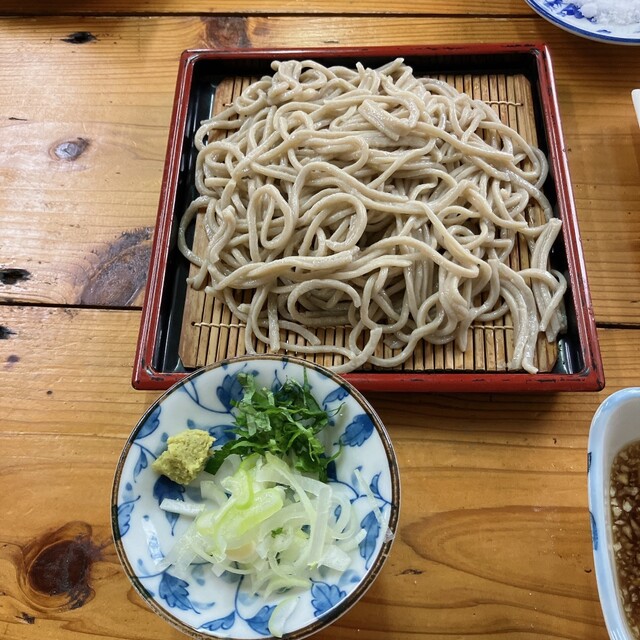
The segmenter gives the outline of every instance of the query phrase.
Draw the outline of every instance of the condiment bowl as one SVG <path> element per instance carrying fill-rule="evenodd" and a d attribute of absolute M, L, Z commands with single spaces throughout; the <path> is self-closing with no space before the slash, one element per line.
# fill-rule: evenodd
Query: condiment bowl
<path fill-rule="evenodd" d="M 214 638 L 248 639 L 273 637 L 267 625 L 273 610 L 287 595 L 287 591 L 265 597 L 250 593 L 239 576 L 225 573 L 217 577 L 206 563 L 192 564 L 187 575 L 177 576 L 162 560 L 188 526 L 187 517 L 164 511 L 159 506 L 164 498 L 200 500 L 199 493 L 190 485 L 184 487 L 153 471 L 152 463 L 166 447 L 168 437 L 190 428 L 206 430 L 217 439 L 214 448 L 229 439 L 228 429 L 233 422 L 234 401 L 242 396 L 242 388 L 237 379 L 239 372 L 255 374 L 258 386 L 272 388 L 290 379 L 302 383 L 306 377 L 316 400 L 332 417 L 331 424 L 322 431 L 327 447 L 341 448 L 341 453 L 329 468 L 329 483 L 339 483 L 347 491 L 358 521 L 367 534 L 350 553 L 350 567 L 343 573 L 320 569 L 312 578 L 312 586 L 301 593 L 297 605 L 284 622 L 284 638 L 304 638 L 334 622 L 361 598 L 379 574 L 388 555 L 397 529 L 400 498 L 399 466 L 389 436 L 381 421 L 365 398 L 343 379 L 320 366 L 298 359 L 264 355 L 243 357 L 221 362 L 195 372 L 168 390 L 142 416 L 125 445 L 116 470 L 111 501 L 113 534 L 117 552 L 125 571 L 135 588 L 152 610 L 185 634 L 199 639 Z"/>
<path fill-rule="evenodd" d="M 588 492 L 591 521 L 593 549 L 598 592 L 607 629 L 612 640 L 634 640 L 623 609 L 619 583 L 617 574 L 612 525 L 611 498 L 610 493 L 612 465 L 617 454 L 630 443 L 640 440 L 640 388 L 627 388 L 616 392 L 603 401 L 593 417 L 590 430 L 588 446 Z"/>

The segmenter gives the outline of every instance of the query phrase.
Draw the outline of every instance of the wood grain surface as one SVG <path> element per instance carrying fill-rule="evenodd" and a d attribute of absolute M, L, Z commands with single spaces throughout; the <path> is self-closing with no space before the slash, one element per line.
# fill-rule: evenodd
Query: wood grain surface
<path fill-rule="evenodd" d="M 448 638 L 607 638 L 598 606 L 586 498 L 586 445 L 590 421 L 597 406 L 614 389 L 635 384 L 640 336 L 636 330 L 601 330 L 600 336 L 609 388 L 601 393 L 534 396 L 369 394 L 368 398 L 390 431 L 399 460 L 403 491 L 399 532 L 388 563 L 364 601 L 318 637 L 331 638 Z M 85 634 L 111 638 L 181 638 L 147 610 L 122 574 L 110 538 L 108 507 L 114 468 L 127 435 L 157 394 L 131 390 L 129 379 L 139 320 L 139 311 L 44 308 L 12 306 L 5 309 L 3 324 L 12 334 L 0 342 L 0 437 L 3 516 L 0 538 L 0 621 L 5 639 L 48 638 L 64 640 Z M 41 550 L 58 530 L 84 541 L 87 565 L 80 607 L 68 609 L 70 596 L 63 593 L 53 602 L 15 578 L 29 572 L 22 559 L 34 548 Z"/>
<path fill-rule="evenodd" d="M 630 89 L 640 85 L 634 48 L 618 47 L 571 37 L 541 19 L 447 18 L 395 18 L 201 17 L 166 17 L 146 18 L 89 18 L 7 19 L 0 23 L 0 56 L 6 71 L 0 74 L 0 134 L 7 152 L 0 156 L 0 268 L 21 270 L 24 275 L 0 287 L 0 300 L 37 303 L 121 306 L 140 304 L 150 234 L 155 223 L 179 55 L 184 49 L 198 47 L 279 47 L 510 41 L 547 41 L 552 51 L 561 114 L 596 318 L 600 323 L 637 323 L 640 319 L 640 264 L 637 259 L 640 225 L 633 212 L 640 206 L 640 136 L 630 100 Z M 79 45 L 64 40 L 81 29 L 96 38 Z M 126 260 L 113 260 L 124 252 Z"/>
<path fill-rule="evenodd" d="M 184 638 L 149 610 L 124 575 L 111 540 L 109 504 L 115 466 L 128 434 L 158 393 L 134 391 L 130 383 L 180 53 L 187 48 L 339 46 L 498 42 L 547 42 L 552 52 L 561 114 L 607 382 L 600 393 L 528 395 L 448 394 L 368 394 L 389 430 L 399 459 L 403 491 L 399 531 L 387 565 L 364 599 L 318 638 L 370 639 L 606 640 L 593 566 L 586 488 L 586 449 L 590 422 L 599 403 L 619 388 L 637 385 L 640 337 L 640 134 L 629 95 L 640 83 L 637 49 L 597 43 L 571 36 L 537 17 L 522 0 L 419 0 L 412 3 L 244 0 L 213 3 L 202 0 L 61 0 L 57 2 L 4 0 L 0 7 L 0 455 L 0 635 L 9 640 L 151 639 Z"/>
<path fill-rule="evenodd" d="M 485 0 L 481 1 L 457 0 L 417 0 L 413 2 L 400 2 L 390 3 L 383 0 L 368 0 L 345 2 L 337 0 L 220 0 L 214 3 L 209 0 L 140 0 L 133 2 L 126 0 L 59 0 L 54 3 L 47 0 L 37 0 L 27 3 L 16 0 L 4 0 L 0 6 L 0 15 L 31 15 L 38 16 L 61 15 L 104 15 L 213 14 L 263 14 L 267 15 L 288 14 L 320 14 L 425 15 L 444 15 L 448 16 L 465 15 L 518 16 L 535 14 L 523 0 Z"/>

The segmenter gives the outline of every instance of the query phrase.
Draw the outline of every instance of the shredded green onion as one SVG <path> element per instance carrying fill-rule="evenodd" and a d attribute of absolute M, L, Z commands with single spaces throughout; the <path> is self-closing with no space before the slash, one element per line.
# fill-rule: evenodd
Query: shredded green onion
<path fill-rule="evenodd" d="M 216 473 L 228 455 L 236 453 L 243 457 L 257 453 L 263 455 L 268 452 L 274 455 L 291 459 L 296 469 L 312 474 L 323 481 L 327 481 L 327 465 L 339 455 L 339 450 L 331 457 L 326 456 L 324 445 L 317 436 L 330 422 L 332 416 L 320 407 L 311 392 L 305 373 L 304 384 L 289 379 L 277 390 L 259 388 L 253 375 L 241 373 L 236 376 L 244 391 L 242 399 L 236 403 L 235 425 L 232 430 L 237 438 L 217 449 L 207 463 L 206 470 L 210 473 Z"/>

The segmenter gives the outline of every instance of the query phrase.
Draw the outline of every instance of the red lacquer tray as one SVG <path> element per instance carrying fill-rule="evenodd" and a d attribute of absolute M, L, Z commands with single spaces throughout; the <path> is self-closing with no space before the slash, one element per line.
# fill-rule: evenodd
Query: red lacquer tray
<path fill-rule="evenodd" d="M 201 120 L 209 116 L 218 92 L 222 92 L 225 80 L 269 74 L 272 59 L 315 59 L 330 64 L 377 66 L 400 56 L 419 74 L 452 78 L 473 88 L 475 98 L 494 92 L 505 109 L 520 104 L 521 112 L 512 116 L 521 127 L 526 115 L 530 132 L 549 159 L 550 175 L 544 189 L 564 227 L 552 253 L 552 265 L 566 274 L 570 285 L 565 299 L 569 328 L 559 341 L 548 370 L 533 374 L 494 368 L 499 361 L 490 344 L 477 346 L 471 360 L 435 353 L 428 368 L 395 370 L 361 370 L 344 376 L 360 390 L 465 392 L 594 391 L 604 387 L 604 377 L 563 141 L 549 50 L 543 44 L 507 44 L 495 45 L 386 47 L 333 49 L 186 51 L 181 57 L 148 281 L 134 366 L 133 386 L 138 389 L 166 389 L 198 366 L 244 353 L 234 352 L 229 341 L 221 357 L 210 347 L 203 357 L 199 341 L 210 340 L 207 322 L 185 322 L 192 301 L 186 283 L 189 265 L 177 249 L 176 236 L 181 214 L 196 195 L 193 184 L 195 156 L 193 137 Z M 199 332 L 190 344 L 187 334 L 195 324 Z M 500 91 L 516 91 L 518 103 L 508 94 L 497 96 Z M 236 325 L 227 320 L 223 332 Z"/>

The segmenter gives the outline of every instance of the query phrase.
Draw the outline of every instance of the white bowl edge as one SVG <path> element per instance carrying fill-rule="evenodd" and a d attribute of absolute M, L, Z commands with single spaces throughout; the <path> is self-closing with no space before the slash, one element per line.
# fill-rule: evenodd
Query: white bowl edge
<path fill-rule="evenodd" d="M 617 581 L 611 535 L 611 522 L 609 506 L 609 477 L 611 466 L 616 454 L 627 444 L 640 439 L 640 387 L 620 389 L 603 401 L 594 415 L 590 428 L 588 444 L 588 492 L 591 520 L 594 560 L 598 591 L 606 626 L 612 640 L 634 640 L 617 594 Z"/>

